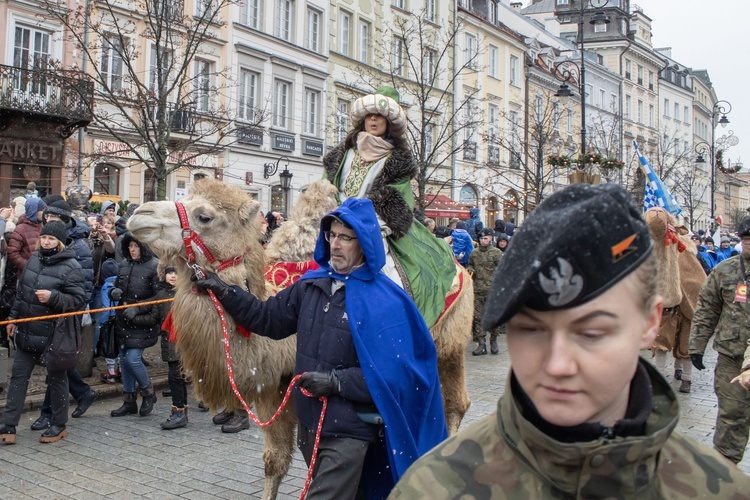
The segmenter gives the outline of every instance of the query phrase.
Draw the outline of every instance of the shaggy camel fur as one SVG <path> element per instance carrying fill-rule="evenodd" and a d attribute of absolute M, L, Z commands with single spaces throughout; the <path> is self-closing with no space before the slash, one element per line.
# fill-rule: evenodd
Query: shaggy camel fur
<path fill-rule="evenodd" d="M 456 273 L 462 275 L 464 286 L 461 293 L 441 317 L 431 330 L 438 356 L 438 365 L 448 430 L 450 434 L 456 433 L 462 419 L 470 404 L 470 400 L 465 385 L 465 349 L 471 338 L 471 327 L 473 315 L 473 289 L 470 276 L 462 266 L 456 265 Z M 280 262 L 305 262 L 313 259 L 313 254 L 319 231 L 320 219 L 337 206 L 336 197 L 337 190 L 328 180 L 321 180 L 311 184 L 293 209 L 291 220 L 284 223 L 274 233 L 266 249 L 266 256 L 269 263 Z"/>
<path fill-rule="evenodd" d="M 661 208 L 651 208 L 644 215 L 654 242 L 654 251 L 658 264 L 658 292 L 665 298 L 664 307 L 670 309 L 663 315 L 661 328 L 652 348 L 658 368 L 664 369 L 666 359 L 665 352 L 672 352 L 676 360 L 689 359 L 687 347 L 690 327 L 700 288 L 706 278 L 705 274 L 696 256 L 697 252 L 695 246 L 689 238 L 687 229 L 677 225 L 677 219 Z M 686 371 L 690 371 L 689 363 L 682 363 L 675 366 Z M 678 246 L 685 249 L 679 252 Z M 688 373 L 686 380 L 691 380 Z"/>
<path fill-rule="evenodd" d="M 192 374 L 197 395 L 213 409 L 225 406 L 239 410 L 239 404 L 230 387 L 225 361 L 222 331 L 218 316 L 209 298 L 192 292 L 190 278 L 192 272 L 184 263 L 185 252 L 177 213 L 174 202 L 150 202 L 141 206 L 128 222 L 128 227 L 139 240 L 146 242 L 161 259 L 180 263 L 179 279 L 172 311 L 183 367 Z M 199 235 L 218 261 L 245 254 L 243 266 L 226 268 L 219 275 L 228 283 L 247 286 L 252 293 L 263 299 L 267 298 L 269 285 L 263 282 L 264 256 L 258 240 L 260 235 L 259 206 L 241 190 L 214 180 L 201 180 L 195 184 L 188 197 L 180 201 L 185 207 L 191 228 Z M 238 334 L 231 316 L 227 318 L 235 379 L 245 400 L 254 405 L 260 420 L 268 420 L 279 404 L 293 373 L 296 347 L 296 335 L 278 343 L 256 335 L 245 338 Z M 469 341 L 473 302 L 473 293 L 469 275 L 461 268 L 464 280 L 463 291 L 432 330 L 436 345 L 448 428 L 454 434 L 470 404 L 465 387 L 464 362 L 465 348 Z M 292 218 L 276 230 L 266 252 L 275 261 L 306 261 L 311 259 L 321 217 L 335 207 L 335 188 L 327 181 L 319 181 L 310 185 L 292 212 Z M 263 456 L 266 477 L 263 499 L 275 498 L 281 481 L 290 466 L 296 420 L 290 407 L 273 425 L 265 428 L 265 448 Z M 200 252 L 195 251 L 199 265 L 212 269 Z"/>

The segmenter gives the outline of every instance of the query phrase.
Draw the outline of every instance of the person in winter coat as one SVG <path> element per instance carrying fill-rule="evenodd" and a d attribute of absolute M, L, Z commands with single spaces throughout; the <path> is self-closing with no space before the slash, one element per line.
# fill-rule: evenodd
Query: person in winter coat
<path fill-rule="evenodd" d="M 503 254 L 500 250 L 493 246 L 493 230 L 486 228 L 479 231 L 479 245 L 470 255 L 467 268 L 472 276 L 474 291 L 473 339 L 477 344 L 477 348 L 473 351 L 472 355 L 487 355 L 486 341 L 487 331 L 482 327 L 481 323 L 484 305 L 491 285 L 495 270 Z M 497 342 L 498 328 L 490 330 L 490 352 L 494 355 L 499 354 L 499 347 Z"/>
<path fill-rule="evenodd" d="M 544 499 L 585 498 L 745 498 L 750 490 L 750 478 L 716 451 L 675 431 L 680 415 L 678 399 L 668 380 L 639 354 L 652 346 L 660 325 L 664 299 L 657 293 L 657 264 L 649 231 L 640 210 L 624 188 L 611 183 L 598 185 L 575 184 L 551 194 L 528 216 L 500 263 L 484 308 L 483 327 L 490 328 L 505 324 L 510 365 L 507 385 L 495 412 L 469 425 L 422 457 L 409 470 L 391 494 L 391 500 L 422 498 Z"/>
<path fill-rule="evenodd" d="M 456 273 L 450 249 L 435 237 L 420 223 L 414 223 L 414 197 L 410 182 L 416 176 L 418 168 L 407 142 L 407 118 L 399 103 L 400 96 L 394 87 L 382 86 L 373 94 L 364 96 L 354 101 L 351 114 L 354 125 L 343 142 L 331 150 L 323 160 L 326 178 L 338 188 L 340 202 L 352 197 L 371 199 L 378 216 L 386 245 L 387 262 L 383 272 L 402 288 L 408 289 L 429 327 L 433 326 L 445 306 L 445 299 Z"/>
<path fill-rule="evenodd" d="M 116 212 L 118 207 L 116 203 L 112 201 L 106 200 L 108 201 L 103 201 L 100 211 L 100 215 L 105 216 L 109 216 L 113 218 L 115 223 L 119 218 Z"/>
<path fill-rule="evenodd" d="M 122 252 L 122 242 L 126 234 L 129 232 L 126 227 L 127 221 L 134 212 L 140 205 L 135 203 L 130 203 L 127 208 L 126 213 L 115 222 L 115 231 L 116 235 L 115 246 L 115 252 L 116 254 L 115 259 L 121 263 L 127 254 Z"/>
<path fill-rule="evenodd" d="M 145 348 L 155 345 L 158 340 L 160 329 L 151 312 L 151 306 L 134 306 L 124 309 L 117 310 L 115 317 L 115 328 L 117 340 L 120 345 L 120 361 L 123 385 L 123 406 L 110 412 L 113 418 L 138 413 L 142 416 L 150 415 L 157 398 L 146 368 L 141 357 Z M 119 266 L 115 287 L 110 292 L 110 297 L 124 305 L 152 300 L 160 289 L 157 271 L 158 261 L 147 245 L 137 240 L 128 232 L 123 237 L 121 251 L 125 257 Z M 143 400 L 139 411 L 137 404 L 136 390 L 136 382 L 140 388 L 140 392 Z"/>
<path fill-rule="evenodd" d="M 101 267 L 101 275 L 104 281 L 100 293 L 101 297 L 100 299 L 102 308 L 108 308 L 118 305 L 118 301 L 111 298 L 110 295 L 111 290 L 115 288 L 115 283 L 118 277 L 119 265 L 115 259 L 111 258 L 105 261 Z M 106 373 L 101 373 L 100 378 L 103 383 L 112 385 L 121 380 L 119 373 L 119 359 L 105 358 L 107 369 Z M 99 328 L 107 322 L 115 317 L 115 311 L 110 309 L 101 313 L 98 323 Z M 101 329 L 97 334 L 96 345 L 98 345 L 101 334 Z"/>
<path fill-rule="evenodd" d="M 474 249 L 474 245 L 473 241 L 466 230 L 466 223 L 462 221 L 458 221 L 456 228 L 452 231 L 451 235 L 453 239 L 453 253 L 457 261 L 464 266 L 467 266 L 469 261 L 470 255 Z"/>
<path fill-rule="evenodd" d="M 36 247 L 36 243 L 42 226 L 42 215 L 46 205 L 44 201 L 37 197 L 26 199 L 25 210 L 25 215 L 21 216 L 13 233 L 8 244 L 8 254 L 9 258 L 17 268 L 17 272 L 19 277 L 29 259 L 34 252 Z"/>
<path fill-rule="evenodd" d="M 93 263 L 93 291 L 90 303 L 90 309 L 94 310 L 102 308 L 102 296 L 101 292 L 105 278 L 102 274 L 102 265 L 108 259 L 113 259 L 115 256 L 115 237 L 114 228 L 115 222 L 113 217 L 109 215 L 99 216 L 94 220 L 92 229 L 88 241 L 91 252 Z M 92 313 L 92 320 L 95 326 L 95 344 L 97 346 L 100 334 L 101 313 Z"/>
<path fill-rule="evenodd" d="M 480 218 L 480 212 L 479 208 L 474 207 L 469 210 L 470 217 L 466 222 L 466 230 L 469 235 L 473 241 L 478 241 L 478 234 L 484 227 L 483 223 Z"/>
<path fill-rule="evenodd" d="M 496 245 L 499 250 L 504 253 L 507 249 L 509 244 L 510 237 L 505 234 L 503 234 L 497 239 L 497 243 Z"/>
<path fill-rule="evenodd" d="M 505 222 L 501 219 L 496 219 L 493 230 L 494 230 L 496 241 L 498 240 L 501 235 L 505 235 L 506 233 L 506 226 Z"/>
<path fill-rule="evenodd" d="M 351 198 L 323 218 L 314 256 L 321 269 L 304 274 L 299 281 L 263 302 L 239 286 L 229 286 L 213 273 L 196 283 L 198 291 L 212 290 L 235 321 L 255 334 L 281 339 L 297 333 L 296 375 L 301 373 L 300 385 L 314 396 L 305 397 L 297 387 L 294 391 L 295 411 L 299 418 L 298 443 L 306 462 L 310 463 L 322 406 L 321 397 L 328 397 L 327 413 L 323 422 L 316 465 L 307 499 L 353 499 L 359 493 L 371 498 L 385 498 L 394 483 L 411 463 L 447 435 L 434 343 L 421 314 L 406 292 L 380 272 L 386 259 L 379 223 L 370 200 Z"/>
<path fill-rule="evenodd" d="M 512 237 L 514 235 L 516 228 L 515 222 L 515 218 L 511 217 L 508 222 L 505 223 L 506 228 L 505 232 L 508 237 Z"/>
<path fill-rule="evenodd" d="M 161 330 L 161 350 L 162 360 L 168 363 L 168 382 L 172 400 L 172 406 L 170 415 L 166 421 L 161 424 L 161 429 L 170 430 L 184 427 L 188 424 L 187 403 L 187 385 L 183 375 L 179 356 L 176 351 L 176 343 L 174 339 L 170 341 L 168 332 Z M 176 269 L 170 266 L 164 269 L 164 280 L 161 284 L 162 288 L 156 295 L 156 300 L 174 298 L 177 279 Z M 161 325 L 167 317 L 172 305 L 171 301 L 153 306 L 152 315 L 157 319 L 157 324 Z"/>
<path fill-rule="evenodd" d="M 67 236 L 65 226 L 59 222 L 51 222 L 41 229 L 36 252 L 31 255 L 18 282 L 17 295 L 9 320 L 14 320 L 77 311 L 85 304 L 85 277 L 72 249 L 66 248 L 63 242 Z M 17 426 L 21 416 L 31 374 L 34 367 L 39 362 L 56 328 L 66 328 L 69 323 L 50 319 L 6 325 L 8 336 L 13 338 L 16 349 L 0 434 L 0 440 L 7 444 L 15 443 Z M 41 436 L 40 443 L 52 443 L 64 438 L 68 433 L 66 428 L 68 404 L 68 383 L 66 371 L 47 371 L 47 382 L 51 397 L 51 424 Z"/>

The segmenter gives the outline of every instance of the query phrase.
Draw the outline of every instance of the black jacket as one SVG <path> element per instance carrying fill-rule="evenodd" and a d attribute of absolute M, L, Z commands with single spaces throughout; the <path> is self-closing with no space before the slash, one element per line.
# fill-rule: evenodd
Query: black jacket
<path fill-rule="evenodd" d="M 333 280 L 328 278 L 300 281 L 263 302 L 236 286 L 230 288 L 230 292 L 221 302 L 237 322 L 255 333 L 275 339 L 283 339 L 297 332 L 297 352 L 295 374 L 314 371 L 327 372 L 337 370 L 341 384 L 340 395 L 329 397 L 326 417 L 323 424 L 322 436 L 341 437 L 372 441 L 377 438 L 378 427 L 362 421 L 356 413 L 377 412 L 363 375 L 346 316 L 344 288 L 340 288 L 335 294 L 331 293 Z M 300 422 L 309 429 L 316 429 L 323 404 L 317 399 L 303 396 L 298 388 L 294 392 L 295 410 Z"/>
<path fill-rule="evenodd" d="M 83 270 L 86 281 L 86 304 L 90 303 L 93 291 L 94 265 L 91 249 L 87 242 L 90 232 L 89 226 L 77 220 L 74 226 L 69 224 L 67 246 L 72 247 L 75 253 L 77 259 Z"/>
<path fill-rule="evenodd" d="M 153 306 L 151 314 L 159 326 L 161 331 L 161 352 L 162 360 L 166 362 L 171 362 L 180 360 L 175 348 L 175 343 L 169 341 L 169 332 L 161 330 L 161 326 L 166 318 L 172 306 L 171 301 Z M 162 288 L 157 294 L 155 300 L 163 299 L 174 298 L 175 294 L 175 289 L 165 281 L 160 283 Z"/>
<path fill-rule="evenodd" d="M 85 294 L 85 279 L 83 271 L 72 248 L 69 247 L 51 256 L 42 256 L 38 250 L 31 255 L 17 284 L 17 295 L 9 319 L 18 319 L 48 315 L 80 310 L 84 304 Z M 55 319 L 18 323 L 14 339 L 16 347 L 28 352 L 41 353 L 46 348 L 55 327 Z M 34 292 L 38 290 L 49 290 L 53 293 L 47 303 L 40 303 Z"/>
<path fill-rule="evenodd" d="M 141 257 L 136 261 L 131 259 L 128 247 L 131 241 L 136 241 L 130 233 L 125 233 L 121 243 L 121 250 L 124 258 L 119 266 L 118 275 L 115 281 L 115 288 L 122 290 L 121 305 L 148 301 L 154 299 L 160 288 L 157 272 L 158 260 L 147 245 L 138 242 L 141 249 Z M 117 310 L 115 318 L 115 329 L 118 341 L 120 345 L 130 349 L 135 348 L 143 349 L 155 345 L 158 339 L 160 329 L 155 318 L 151 314 L 151 306 L 143 306 L 138 309 L 138 314 L 131 322 L 123 316 L 123 310 Z"/>

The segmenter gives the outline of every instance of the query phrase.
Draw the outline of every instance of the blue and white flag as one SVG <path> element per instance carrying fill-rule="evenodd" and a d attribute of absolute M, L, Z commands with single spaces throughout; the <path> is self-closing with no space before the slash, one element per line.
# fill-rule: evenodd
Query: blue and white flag
<path fill-rule="evenodd" d="M 656 174 L 652 166 L 640 151 L 637 142 L 633 141 L 636 153 L 638 155 L 643 173 L 646 178 L 645 184 L 644 201 L 644 211 L 654 207 L 660 207 L 672 214 L 676 216 L 681 213 L 681 208 L 666 186 L 663 183 Z"/>

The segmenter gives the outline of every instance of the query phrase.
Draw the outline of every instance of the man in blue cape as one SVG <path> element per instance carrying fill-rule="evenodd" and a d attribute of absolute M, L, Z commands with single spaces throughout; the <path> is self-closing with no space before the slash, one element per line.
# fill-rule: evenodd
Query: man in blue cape
<path fill-rule="evenodd" d="M 309 466 L 322 403 L 319 397 L 328 396 L 328 408 L 323 424 L 316 468 L 307 498 L 336 499 L 355 498 L 358 492 L 369 498 L 384 498 L 413 461 L 447 437 L 437 366 L 436 350 L 428 328 L 412 299 L 397 285 L 382 273 L 385 257 L 380 229 L 372 203 L 366 199 L 349 198 L 340 207 L 323 218 L 314 256 L 321 268 L 304 274 L 300 281 L 263 302 L 240 287 L 226 285 L 214 273 L 197 282 L 198 291 L 212 289 L 237 324 L 257 334 L 279 340 L 298 333 L 295 374 L 303 374 L 299 384 L 313 394 L 312 398 L 304 396 L 297 387 L 294 392 L 295 410 L 299 419 L 298 444 Z"/>

